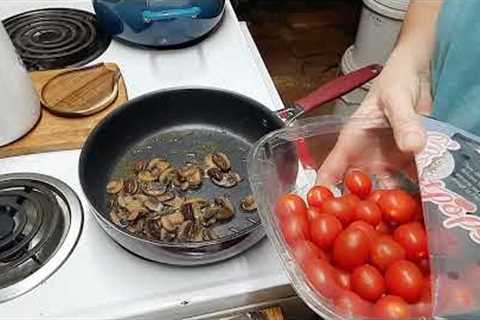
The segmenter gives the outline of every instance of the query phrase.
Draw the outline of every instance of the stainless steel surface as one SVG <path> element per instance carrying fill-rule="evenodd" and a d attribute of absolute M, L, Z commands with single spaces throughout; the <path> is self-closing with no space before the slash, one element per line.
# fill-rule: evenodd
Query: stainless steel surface
<path fill-rule="evenodd" d="M 62 210 L 66 215 L 65 217 L 68 222 L 68 228 L 62 242 L 59 246 L 57 250 L 47 262 L 37 270 L 22 280 L 6 287 L 0 289 L 0 302 L 7 301 L 24 294 L 37 286 L 43 282 L 55 272 L 67 259 L 75 247 L 81 233 L 83 222 L 83 211 L 79 199 L 73 190 L 66 184 L 52 177 L 44 175 L 32 173 L 16 173 L 10 174 L 0 175 L 0 182 L 14 181 L 19 179 L 37 181 L 51 186 L 66 207 Z"/>

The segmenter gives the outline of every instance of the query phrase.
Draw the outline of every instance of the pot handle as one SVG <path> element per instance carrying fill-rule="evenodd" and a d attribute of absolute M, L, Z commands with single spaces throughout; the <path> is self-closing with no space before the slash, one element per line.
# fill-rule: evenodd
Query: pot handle
<path fill-rule="evenodd" d="M 358 88 L 369 81 L 375 78 L 382 71 L 382 66 L 377 64 L 373 64 L 357 70 L 335 79 L 320 87 L 305 97 L 298 100 L 294 103 L 295 105 L 303 110 L 304 114 L 328 102 L 330 102 Z"/>
<path fill-rule="evenodd" d="M 194 19 L 198 17 L 202 11 L 200 7 L 195 6 L 188 8 L 181 8 L 161 10 L 155 11 L 157 10 L 147 10 L 143 11 L 143 18 L 146 23 L 150 23 L 151 22 L 168 20 L 182 17 L 186 17 Z"/>

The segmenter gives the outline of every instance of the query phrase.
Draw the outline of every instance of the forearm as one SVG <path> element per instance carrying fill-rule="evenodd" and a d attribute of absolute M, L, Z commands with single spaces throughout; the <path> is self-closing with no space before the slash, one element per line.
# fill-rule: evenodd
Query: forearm
<path fill-rule="evenodd" d="M 436 27 L 437 19 L 444 0 L 412 0 L 398 39 L 396 47 L 391 57 L 399 56 L 403 59 L 409 59 L 412 67 L 418 70 L 428 70 L 431 58 L 433 54 L 435 45 Z"/>

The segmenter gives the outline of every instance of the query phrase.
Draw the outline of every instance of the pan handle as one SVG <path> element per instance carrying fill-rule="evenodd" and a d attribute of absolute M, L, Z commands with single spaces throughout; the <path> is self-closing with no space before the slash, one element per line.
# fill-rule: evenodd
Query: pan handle
<path fill-rule="evenodd" d="M 330 102 L 358 88 L 379 75 L 382 69 L 382 66 L 377 64 L 373 64 L 357 70 L 340 77 L 320 87 L 305 97 L 300 99 L 295 102 L 295 105 L 302 109 L 304 114 L 320 106 L 328 102 Z"/>
<path fill-rule="evenodd" d="M 307 96 L 295 102 L 294 108 L 279 110 L 278 115 L 286 120 L 288 125 L 294 121 L 294 120 L 303 114 L 313 110 L 325 103 L 332 101 L 343 95 L 348 93 L 361 86 L 367 82 L 375 78 L 382 70 L 382 66 L 378 65 L 370 65 L 336 79 L 322 86 Z M 315 160 L 311 152 L 305 139 L 301 138 L 296 141 L 297 152 L 299 159 L 305 168 L 318 169 L 318 165 Z"/>

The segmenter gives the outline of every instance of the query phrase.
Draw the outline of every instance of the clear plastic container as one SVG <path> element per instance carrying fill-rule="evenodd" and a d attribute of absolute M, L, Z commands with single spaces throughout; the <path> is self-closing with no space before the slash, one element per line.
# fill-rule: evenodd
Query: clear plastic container
<path fill-rule="evenodd" d="M 416 157 L 400 152 L 394 141 L 392 131 L 383 119 L 351 119 L 347 128 L 353 136 L 364 135 L 366 143 L 360 144 L 358 139 L 351 139 L 359 153 L 349 159 L 349 164 L 353 167 L 359 167 L 367 171 L 374 179 L 375 188 L 388 188 L 399 186 L 410 191 L 421 191 L 427 232 L 429 238 L 433 309 L 433 314 L 440 317 L 446 315 L 457 315 L 456 319 L 480 319 L 480 315 L 474 311 L 479 308 L 480 268 L 480 251 L 467 250 L 469 246 L 476 247 L 476 242 L 467 240 L 468 234 L 462 227 L 446 229 L 443 225 L 445 219 L 440 218 L 438 206 L 432 205 L 432 196 L 439 203 L 445 199 L 433 189 L 432 180 L 425 177 L 426 170 L 417 170 L 417 164 L 422 168 L 428 167 L 436 158 L 432 156 Z M 294 126 L 285 128 L 271 133 L 259 141 L 250 155 L 249 164 L 249 172 L 250 180 L 262 221 L 267 234 L 280 258 L 294 288 L 307 305 L 319 315 L 327 319 L 376 319 L 371 317 L 346 317 L 339 313 L 331 300 L 325 298 L 311 286 L 286 243 L 280 230 L 278 218 L 273 209 L 278 198 L 286 192 L 294 192 L 305 198 L 306 193 L 315 184 L 316 170 L 324 161 L 336 144 L 341 130 L 345 128 L 346 118 L 331 116 L 325 116 L 296 122 Z M 304 166 L 300 160 L 298 142 L 306 143 L 313 161 L 309 161 L 310 166 Z M 465 302 L 465 306 L 452 306 L 447 309 L 448 302 L 444 299 L 456 299 Z M 468 274 L 462 271 L 466 263 L 473 268 Z M 429 187 L 429 199 L 423 199 L 423 193 L 428 191 L 421 184 Z M 426 119 L 426 123 L 433 126 L 436 131 L 437 122 Z M 342 192 L 340 183 L 336 192 Z M 477 205 L 469 206 L 476 211 Z M 411 319 L 425 319 L 423 316 Z M 453 206 L 446 209 L 455 211 Z M 470 257 L 464 257 L 466 251 Z M 475 231 L 480 231 L 480 225 Z M 452 297 L 452 291 L 457 297 Z M 429 147 L 431 141 L 429 134 Z M 463 203 L 466 207 L 470 205 Z"/>

